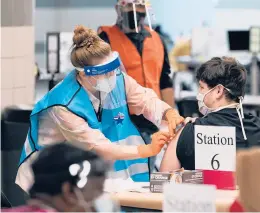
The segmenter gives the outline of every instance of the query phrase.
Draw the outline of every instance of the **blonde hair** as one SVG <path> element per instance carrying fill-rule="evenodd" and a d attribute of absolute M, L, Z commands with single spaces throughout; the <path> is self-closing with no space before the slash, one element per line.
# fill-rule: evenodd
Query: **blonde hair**
<path fill-rule="evenodd" d="M 75 27 L 73 39 L 73 47 L 71 53 L 71 61 L 74 66 L 83 68 L 84 66 L 93 65 L 98 65 L 96 64 L 95 64 L 95 60 L 101 59 L 107 56 L 111 53 L 111 49 L 110 45 L 101 39 L 94 30 L 88 28 L 81 25 Z"/>
<path fill-rule="evenodd" d="M 251 148 L 253 149 L 238 152 L 237 157 L 237 166 L 236 173 L 237 183 L 239 187 L 240 197 L 242 206 L 244 207 L 245 211 L 250 212 L 260 211 L 260 186 L 259 182 L 260 178 L 260 149 L 258 148 Z"/>

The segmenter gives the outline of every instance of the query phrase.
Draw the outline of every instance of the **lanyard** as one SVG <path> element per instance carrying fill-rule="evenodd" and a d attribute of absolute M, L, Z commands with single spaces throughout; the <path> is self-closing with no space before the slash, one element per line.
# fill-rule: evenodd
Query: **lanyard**
<path fill-rule="evenodd" d="M 232 104 L 222 107 L 219 108 L 213 111 L 214 112 L 216 112 L 226 108 L 236 108 L 239 118 L 241 126 L 244 139 L 245 140 L 247 140 L 247 138 L 244 127 L 243 123 L 244 115 L 243 110 L 242 103 L 240 100 L 240 103 L 236 103 Z"/>

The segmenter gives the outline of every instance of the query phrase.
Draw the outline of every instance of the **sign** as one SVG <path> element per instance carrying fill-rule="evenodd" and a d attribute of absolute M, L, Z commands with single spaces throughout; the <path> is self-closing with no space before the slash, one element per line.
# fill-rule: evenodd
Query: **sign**
<path fill-rule="evenodd" d="M 216 206 L 215 208 L 216 198 L 216 190 L 215 186 L 207 185 L 182 184 L 169 183 L 164 185 L 163 212 L 216 212 Z"/>
<path fill-rule="evenodd" d="M 195 128 L 195 169 L 206 170 L 232 171 L 235 171 L 236 153 L 236 136 L 235 127 L 217 126 L 206 126 L 196 125 Z"/>

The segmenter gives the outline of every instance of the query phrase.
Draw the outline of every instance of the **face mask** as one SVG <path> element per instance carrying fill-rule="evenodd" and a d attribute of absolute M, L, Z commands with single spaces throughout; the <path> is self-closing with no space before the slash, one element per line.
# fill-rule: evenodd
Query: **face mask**
<path fill-rule="evenodd" d="M 94 88 L 98 91 L 104 92 L 107 93 L 111 92 L 114 88 L 116 84 L 116 76 L 114 75 L 112 76 L 107 79 L 107 78 L 99 80 L 97 80 L 97 83 L 95 87 Z"/>
<path fill-rule="evenodd" d="M 106 194 L 102 194 L 101 196 L 97 198 L 94 202 L 94 206 L 97 212 L 120 212 L 120 208 L 118 204 L 113 200 L 112 200 L 110 196 Z"/>
<path fill-rule="evenodd" d="M 210 108 L 206 106 L 204 102 L 205 96 L 211 92 L 215 87 L 214 87 L 204 94 L 200 93 L 198 93 L 197 97 L 199 110 L 202 115 L 206 115 L 214 111 L 215 109 Z"/>
<path fill-rule="evenodd" d="M 134 11 L 130 11 L 128 12 L 124 12 L 122 13 L 123 19 L 124 20 L 126 21 L 125 26 L 131 29 L 135 29 L 135 22 L 134 15 Z M 136 12 L 136 16 L 137 26 L 141 26 L 140 25 L 141 20 L 142 20 L 146 17 L 146 13 Z"/>
<path fill-rule="evenodd" d="M 91 202 L 87 202 L 84 198 L 83 194 L 79 189 L 75 189 L 74 191 L 76 196 L 77 197 L 79 206 L 84 207 L 82 208 L 86 211 L 84 212 L 89 212 L 90 209 L 94 207 L 97 211 L 98 212 L 119 212 L 120 209 L 118 205 L 107 195 L 103 194 Z"/>

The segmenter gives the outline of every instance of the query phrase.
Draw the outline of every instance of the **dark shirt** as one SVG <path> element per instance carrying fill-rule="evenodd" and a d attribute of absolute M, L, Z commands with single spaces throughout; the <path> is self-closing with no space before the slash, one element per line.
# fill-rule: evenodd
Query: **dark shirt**
<path fill-rule="evenodd" d="M 247 139 L 248 140 L 244 140 L 244 139 L 240 122 L 236 109 L 232 108 L 228 108 L 219 111 L 211 113 L 206 116 L 202 118 L 198 118 L 194 124 L 190 123 L 185 126 L 179 138 L 177 147 L 176 152 L 177 152 L 177 156 L 181 164 L 184 169 L 191 170 L 195 169 L 195 148 L 194 126 L 197 125 L 225 126 L 232 126 L 236 127 L 236 145 L 237 149 L 241 149 L 250 147 L 255 146 L 260 146 L 260 118 L 256 117 L 249 113 L 244 113 L 244 117 L 243 122 Z"/>
<path fill-rule="evenodd" d="M 163 66 L 160 79 L 160 89 L 172 88 L 173 87 L 173 83 L 171 78 L 170 77 L 171 70 L 170 67 L 169 59 L 166 47 L 162 39 L 161 39 L 163 44 L 164 50 L 164 59 Z M 139 33 L 129 33 L 125 34 L 132 42 L 134 44 L 138 51 L 140 55 L 142 55 L 143 47 L 143 45 L 145 38 L 149 37 L 152 35 L 146 29 L 142 29 Z M 107 34 L 104 31 L 99 34 L 99 36 L 100 38 L 108 43 L 110 43 L 109 39 Z"/>

